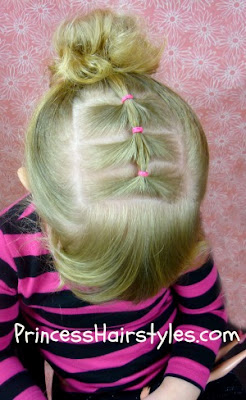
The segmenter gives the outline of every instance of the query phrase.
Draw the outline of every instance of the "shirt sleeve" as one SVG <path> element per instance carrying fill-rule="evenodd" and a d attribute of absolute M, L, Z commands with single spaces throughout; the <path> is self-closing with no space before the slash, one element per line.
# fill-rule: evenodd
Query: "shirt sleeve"
<path fill-rule="evenodd" d="M 172 293 L 178 309 L 178 313 L 173 330 L 173 338 L 171 355 L 164 376 L 174 376 L 185 380 L 193 384 L 203 391 L 205 388 L 217 354 L 222 343 L 223 332 L 226 330 L 226 324 L 229 320 L 225 309 L 224 294 L 219 274 L 214 262 L 211 254 L 207 261 L 198 269 L 187 272 L 179 278 L 171 288 Z"/>
<path fill-rule="evenodd" d="M 5 241 L 3 232 L 0 229 L 0 396 L 1 400 L 47 400 L 47 398 L 39 387 L 33 382 L 32 378 L 21 362 L 17 357 L 13 347 L 14 333 L 14 325 L 19 314 L 18 291 L 17 293 L 18 281 L 16 267 L 14 261 L 9 252 Z"/>

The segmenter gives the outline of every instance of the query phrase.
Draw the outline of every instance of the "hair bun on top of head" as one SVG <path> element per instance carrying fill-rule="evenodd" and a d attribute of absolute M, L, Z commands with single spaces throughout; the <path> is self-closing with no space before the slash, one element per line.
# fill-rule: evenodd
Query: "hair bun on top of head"
<path fill-rule="evenodd" d="M 125 13 L 117 13 L 110 9 L 97 9 L 92 11 L 84 16 L 79 16 L 69 20 L 64 21 L 56 30 L 53 39 L 53 43 L 59 58 L 55 60 L 49 68 L 52 74 L 52 82 L 54 83 L 61 80 L 80 85 L 95 83 L 116 73 L 125 73 L 152 74 L 157 70 L 166 41 L 159 46 L 155 46 L 147 39 L 145 34 L 136 17 Z"/>

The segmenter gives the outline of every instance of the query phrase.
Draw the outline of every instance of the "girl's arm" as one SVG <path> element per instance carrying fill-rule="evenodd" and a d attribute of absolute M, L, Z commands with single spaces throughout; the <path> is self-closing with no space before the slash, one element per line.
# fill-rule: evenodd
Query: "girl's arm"
<path fill-rule="evenodd" d="M 221 337 L 226 328 L 226 323 L 228 319 L 224 305 L 224 296 L 219 275 L 211 254 L 206 262 L 199 268 L 185 273 L 171 288 L 178 310 L 175 327 L 173 334 L 172 352 L 166 369 L 164 375 L 164 380 L 161 386 L 151 394 L 146 397 L 146 400 L 181 400 L 196 400 L 199 396 L 200 392 L 204 391 L 209 378 L 210 372 L 214 365 L 215 359 L 221 345 L 222 341 Z M 210 337 L 211 331 L 216 331 Z"/>
<path fill-rule="evenodd" d="M 161 391 L 162 399 L 174 400 L 178 399 L 187 400 L 197 400 L 201 392 L 201 390 L 194 385 L 182 379 L 169 376 L 167 376 L 164 380 L 161 386 Z"/>
<path fill-rule="evenodd" d="M 171 358 L 169 360 L 164 376 L 171 376 L 183 379 L 192 384 L 202 391 L 204 390 L 208 381 L 210 373 L 214 365 L 216 356 L 222 343 L 222 335 L 226 328 L 226 324 L 228 317 L 225 311 L 224 302 L 224 295 L 219 274 L 214 262 L 211 253 L 206 262 L 199 268 L 188 272 L 181 276 L 171 288 L 175 300 L 179 311 L 177 317 L 177 324 L 175 329 L 176 337 L 173 341 Z"/>
<path fill-rule="evenodd" d="M 18 281 L 16 268 L 13 257 L 10 254 L 4 238 L 4 233 L 0 229 L 0 400 L 47 400 L 47 398 L 39 387 L 35 385 L 29 373 L 24 367 L 20 361 L 16 356 L 12 345 L 12 341 L 14 338 L 14 325 L 17 320 L 19 312 L 18 292 L 17 291 Z"/>
<path fill-rule="evenodd" d="M 140 396 L 140 400 L 193 400 L 197 400 L 199 396 L 201 391 L 197 387 L 190 383 L 182 379 L 167 376 L 162 383 L 155 391 L 148 395 L 149 391 L 149 387 L 145 387 L 142 391 Z"/>

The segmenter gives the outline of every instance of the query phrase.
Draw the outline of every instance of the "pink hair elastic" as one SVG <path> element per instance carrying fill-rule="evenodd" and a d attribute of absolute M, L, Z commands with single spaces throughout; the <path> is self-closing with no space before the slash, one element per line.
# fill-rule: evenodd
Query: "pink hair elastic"
<path fill-rule="evenodd" d="M 133 99 L 133 95 L 129 94 L 128 94 L 124 96 L 123 96 L 121 100 L 122 102 L 123 104 L 125 100 L 129 99 Z"/>
<path fill-rule="evenodd" d="M 139 170 L 138 172 L 138 176 L 141 176 L 146 177 L 150 174 L 146 171 L 143 171 Z"/>
<path fill-rule="evenodd" d="M 143 132 L 143 128 L 141 127 L 140 127 L 136 126 L 138 127 L 133 127 L 132 130 L 133 135 L 135 133 L 142 133 Z"/>

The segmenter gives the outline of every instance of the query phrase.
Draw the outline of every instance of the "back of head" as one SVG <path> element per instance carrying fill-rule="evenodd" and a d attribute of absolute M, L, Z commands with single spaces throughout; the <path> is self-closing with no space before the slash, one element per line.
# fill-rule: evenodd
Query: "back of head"
<path fill-rule="evenodd" d="M 126 14 L 118 14 L 109 9 L 103 10 L 97 9 L 86 15 L 65 22 L 55 31 L 54 42 L 58 57 L 50 67 L 52 74 L 51 86 L 35 111 L 26 136 L 25 163 L 30 189 L 38 214 L 48 225 L 47 245 L 53 257 L 55 266 L 61 277 L 61 282 L 69 285 L 76 296 L 93 304 L 117 299 L 138 302 L 157 294 L 159 290 L 170 285 L 203 254 L 207 252 L 209 247 L 203 233 L 200 215 L 200 206 L 206 190 L 208 170 L 208 149 L 205 135 L 197 117 L 185 101 L 169 88 L 150 77 L 158 68 L 163 49 L 150 43 L 135 18 Z M 133 133 L 132 127 L 143 127 L 143 132 Z M 134 97 L 122 102 L 122 97 L 129 93 Z M 140 176 L 138 171 L 148 171 Z"/>

